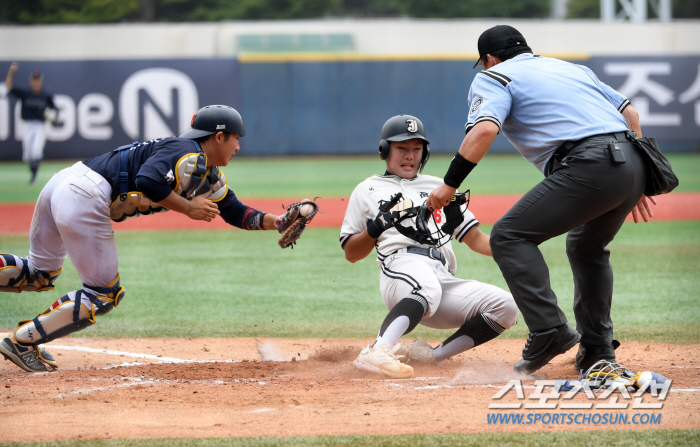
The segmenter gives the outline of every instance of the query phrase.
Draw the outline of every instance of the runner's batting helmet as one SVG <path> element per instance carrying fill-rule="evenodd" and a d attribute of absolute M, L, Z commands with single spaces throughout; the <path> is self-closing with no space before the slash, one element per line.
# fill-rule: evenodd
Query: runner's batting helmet
<path fill-rule="evenodd" d="M 224 132 L 236 134 L 241 137 L 245 136 L 245 129 L 241 116 L 234 108 L 224 105 L 209 105 L 198 110 L 193 116 L 191 122 L 191 129 L 180 135 L 180 137 L 194 139 L 220 132 Z"/>
<path fill-rule="evenodd" d="M 380 159 L 385 160 L 389 156 L 390 148 L 389 141 L 403 141 L 416 138 L 424 140 L 424 148 L 419 169 L 420 173 L 427 163 L 430 153 L 428 146 L 429 142 L 426 137 L 425 129 L 421 121 L 416 117 L 409 115 L 398 115 L 387 120 L 382 129 L 380 139 L 379 149 Z"/>

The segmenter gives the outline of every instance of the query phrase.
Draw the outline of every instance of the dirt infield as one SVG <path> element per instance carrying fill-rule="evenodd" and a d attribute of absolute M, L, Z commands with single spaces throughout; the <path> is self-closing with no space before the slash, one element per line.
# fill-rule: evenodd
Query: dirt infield
<path fill-rule="evenodd" d="M 495 340 L 437 366 L 416 365 L 416 378 L 404 380 L 387 379 L 356 369 L 351 362 L 370 340 L 342 339 L 112 339 L 64 338 L 45 345 L 60 364 L 59 372 L 27 374 L 9 362 L 0 361 L 0 442 L 87 439 L 382 434 L 461 433 L 519 431 L 666 429 L 691 429 L 700 427 L 700 345 L 626 343 L 617 351 L 618 361 L 634 371 L 655 371 L 674 381 L 665 401 L 647 394 L 641 402 L 617 392 L 611 396 L 564 398 L 564 394 L 545 402 L 552 408 L 534 409 L 525 406 L 538 404 L 536 380 L 577 379 L 573 364 L 574 350 L 557 358 L 533 376 L 517 376 L 511 367 L 520 357 L 523 340 Z M 170 212 L 115 224 L 115 230 L 231 228 L 220 219 L 210 224 L 192 221 L 176 213 Z M 700 220 L 700 193 L 677 193 L 659 198 L 655 220 Z M 517 200 L 518 196 L 475 196 L 470 207 L 483 223 L 493 223 Z M 3 233 L 28 233 L 33 204 L 0 205 L 0 227 Z M 313 222 L 314 226 L 338 227 L 348 199 L 319 199 L 322 212 Z M 294 199 L 246 200 L 251 207 L 274 212 Z M 521 379 L 523 396 L 520 400 L 514 388 L 501 401 L 492 398 L 512 379 Z M 489 409 L 493 403 L 521 404 L 519 409 Z M 523 417 L 522 423 L 489 420 L 490 417 Z M 590 407 L 571 409 L 571 404 Z M 640 407 L 661 404 L 662 408 Z"/>
<path fill-rule="evenodd" d="M 509 380 L 518 378 L 511 367 L 518 358 L 524 342 L 516 340 L 496 340 L 437 366 L 416 366 L 416 378 L 400 380 L 387 379 L 354 368 L 351 363 L 367 340 L 317 339 L 157 339 L 115 340 L 74 338 L 55 341 L 46 345 L 62 367 L 58 372 L 26 374 L 8 362 L 0 362 L 0 441 L 11 442 L 43 440 L 154 437 L 206 437 L 432 433 L 508 431 L 646 429 L 687 429 L 700 427 L 700 345 L 625 343 L 618 351 L 618 360 L 633 370 L 654 370 L 675 381 L 664 402 L 647 394 L 641 404 L 664 404 L 662 409 L 634 409 L 634 400 L 617 392 L 611 397 L 588 399 L 584 394 L 569 400 L 561 398 L 550 400 L 557 408 L 533 410 L 523 407 L 538 402 L 533 396 L 535 379 L 575 379 L 573 351 L 558 357 L 532 377 L 521 377 L 525 399 L 519 400 L 512 389 L 501 401 L 492 398 Z M 522 414 L 524 421 L 539 415 L 539 424 L 488 423 L 487 414 Z M 488 409 L 490 404 L 499 402 L 522 403 L 523 408 L 515 410 Z M 563 409 L 564 403 L 591 404 L 591 409 Z M 608 406 L 627 404 L 627 408 L 602 408 Z M 619 424 L 602 423 L 603 418 L 614 420 Z"/>
<path fill-rule="evenodd" d="M 210 223 L 192 220 L 180 213 L 168 212 L 112 224 L 115 231 L 206 229 L 225 229 L 231 227 L 219 218 Z M 654 221 L 677 220 L 700 220 L 700 193 L 674 193 L 657 197 L 659 204 L 653 207 Z M 520 195 L 491 195 L 483 196 L 473 195 L 469 207 L 481 223 L 489 224 L 495 222 L 519 199 Z M 17 233 L 28 233 L 34 207 L 33 203 L 23 203 L 19 204 L 0 204 L 0 233 L 10 234 Z M 347 203 L 347 198 L 322 198 L 318 200 L 321 213 L 317 215 L 311 225 L 315 227 L 341 227 Z M 284 210 L 283 206 L 299 200 L 301 198 L 291 198 L 287 199 L 242 199 L 245 204 L 254 208 L 268 212 L 281 214 Z"/>

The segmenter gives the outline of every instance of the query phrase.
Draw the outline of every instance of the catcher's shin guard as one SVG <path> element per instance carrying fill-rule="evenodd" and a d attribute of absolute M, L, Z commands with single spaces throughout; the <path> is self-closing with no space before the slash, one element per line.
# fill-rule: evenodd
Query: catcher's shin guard
<path fill-rule="evenodd" d="M 103 315 L 110 311 L 121 302 L 125 295 L 125 289 L 119 285 L 119 275 L 109 286 L 104 288 L 84 285 L 83 289 L 71 292 L 58 299 L 48 308 L 32 320 L 21 321 L 15 333 L 15 337 L 18 343 L 25 345 L 45 343 L 81 330 L 95 323 L 95 317 Z"/>
<path fill-rule="evenodd" d="M 34 291 L 38 292 L 56 289 L 53 284 L 58 276 L 62 273 L 62 268 L 54 272 L 47 272 L 40 270 L 34 272 L 30 272 L 27 259 L 15 255 L 0 253 L 0 291 L 7 292 L 21 293 L 23 291 Z"/>

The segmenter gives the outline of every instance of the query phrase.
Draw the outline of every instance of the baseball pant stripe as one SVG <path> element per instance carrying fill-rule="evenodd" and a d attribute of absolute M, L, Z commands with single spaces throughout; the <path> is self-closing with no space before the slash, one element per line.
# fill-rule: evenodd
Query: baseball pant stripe
<path fill-rule="evenodd" d="M 411 276 L 403 273 L 398 272 L 394 272 L 390 270 L 383 265 L 382 264 L 381 270 L 387 277 L 395 279 L 401 280 L 409 284 L 415 290 L 420 290 L 421 288 L 420 284 Z"/>
<path fill-rule="evenodd" d="M 484 320 L 491 328 L 492 329 L 499 334 L 506 330 L 505 329 L 505 328 L 500 325 L 496 322 L 486 316 L 487 315 L 482 314 L 481 315 Z"/>

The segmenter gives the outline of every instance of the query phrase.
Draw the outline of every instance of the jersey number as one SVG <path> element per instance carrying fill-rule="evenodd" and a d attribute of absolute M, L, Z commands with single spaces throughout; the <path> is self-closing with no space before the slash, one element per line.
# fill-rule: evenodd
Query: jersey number
<path fill-rule="evenodd" d="M 436 223 L 441 223 L 442 219 L 442 210 L 435 210 L 433 213 L 433 217 Z"/>

